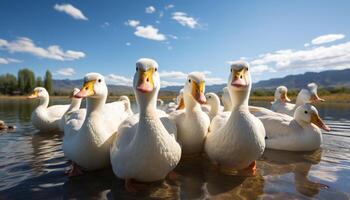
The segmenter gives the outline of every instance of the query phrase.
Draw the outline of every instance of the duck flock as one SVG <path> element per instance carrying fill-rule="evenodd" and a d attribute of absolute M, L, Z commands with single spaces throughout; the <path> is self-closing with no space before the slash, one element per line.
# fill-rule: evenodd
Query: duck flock
<path fill-rule="evenodd" d="M 246 172 L 254 174 L 256 170 L 256 160 L 260 158 L 266 148 L 291 151 L 311 151 L 319 148 L 322 142 L 322 134 L 321 130 L 330 131 L 329 127 L 320 118 L 317 110 L 311 103 L 324 100 L 317 95 L 317 87 L 316 83 L 311 83 L 298 94 L 295 104 L 288 103 L 287 88 L 283 86 L 277 87 L 271 109 L 261 107 L 249 106 L 248 102 L 252 85 L 248 62 L 242 61 L 233 62 L 228 70 L 229 75 L 227 87 L 223 88 L 222 101 L 224 106 L 220 106 L 220 98 L 214 93 L 205 93 L 205 77 L 200 73 L 193 72 L 189 74 L 183 87 L 175 101 L 165 105 L 158 98 L 160 87 L 160 80 L 157 62 L 147 58 L 143 58 L 137 61 L 133 82 L 133 88 L 139 112 L 135 114 L 131 109 L 129 97 L 121 96 L 117 102 L 106 103 L 108 91 L 104 77 L 97 73 L 89 73 L 85 75 L 83 87 L 72 92 L 72 100 L 70 105 L 54 105 L 49 107 L 49 96 L 45 88 L 37 87 L 28 98 L 35 98 L 40 100 L 39 106 L 32 112 L 32 122 L 35 127 L 45 132 L 59 130 L 64 133 L 62 147 L 64 154 L 71 162 L 71 167 L 67 172 L 67 176 L 74 176 L 111 166 L 115 175 L 120 178 L 125 180 L 125 187 L 127 191 L 133 192 L 138 191 L 133 181 L 144 182 L 152 182 L 167 178 L 176 177 L 173 171 L 183 157 L 202 156 L 209 159 L 217 168 L 238 172 Z M 86 108 L 80 108 L 82 98 L 86 98 Z"/>

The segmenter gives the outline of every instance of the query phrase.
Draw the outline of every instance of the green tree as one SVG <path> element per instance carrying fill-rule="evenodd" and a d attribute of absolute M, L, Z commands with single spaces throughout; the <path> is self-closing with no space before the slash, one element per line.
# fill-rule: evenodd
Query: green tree
<path fill-rule="evenodd" d="M 0 75 L 0 93 L 2 94 L 6 94 L 11 95 L 17 88 L 17 80 L 15 76 L 11 74 Z"/>
<path fill-rule="evenodd" d="M 43 87 L 44 85 L 42 78 L 39 76 L 38 78 L 37 76 L 36 83 L 36 87 Z"/>
<path fill-rule="evenodd" d="M 52 94 L 53 88 L 52 74 L 51 73 L 48 69 L 45 74 L 44 85 L 44 86 L 50 95 Z"/>
<path fill-rule="evenodd" d="M 34 72 L 30 70 L 25 68 L 26 69 L 23 69 L 19 70 L 18 75 L 18 86 L 21 92 L 22 93 L 26 94 L 31 92 L 34 89 L 35 85 L 35 76 Z"/>

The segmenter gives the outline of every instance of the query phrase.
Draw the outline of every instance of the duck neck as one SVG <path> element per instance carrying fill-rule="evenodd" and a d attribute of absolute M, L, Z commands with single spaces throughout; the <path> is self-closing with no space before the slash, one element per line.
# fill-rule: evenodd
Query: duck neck
<path fill-rule="evenodd" d="M 209 114 L 212 116 L 214 116 L 218 113 L 219 109 L 219 101 L 218 100 L 214 100 L 216 101 L 214 102 L 210 105 L 210 110 Z"/>
<path fill-rule="evenodd" d="M 250 85 L 249 88 L 248 88 L 244 90 L 238 91 L 230 90 L 230 94 L 232 105 L 232 111 L 238 110 L 242 110 L 247 111 L 249 110 L 248 103 L 250 92 Z"/>
<path fill-rule="evenodd" d="M 49 104 L 49 97 L 42 97 L 44 98 L 40 98 L 39 102 L 39 106 L 47 108 Z"/>
<path fill-rule="evenodd" d="M 80 107 L 82 99 L 80 98 L 72 98 L 72 99 L 69 109 L 68 108 L 67 112 L 74 110 L 78 110 Z"/>
<path fill-rule="evenodd" d="M 87 116 L 87 117 L 91 115 L 92 114 L 97 111 L 101 111 L 102 110 L 104 105 L 106 102 L 107 96 L 102 96 L 104 97 L 96 98 L 92 98 L 94 97 L 87 98 L 86 102 Z"/>
<path fill-rule="evenodd" d="M 138 95 L 138 94 L 136 95 L 138 107 L 139 107 L 140 119 L 145 117 L 156 116 L 157 110 L 157 99 L 158 93 L 157 91 L 153 91 L 151 92 L 146 94 Z"/>
<path fill-rule="evenodd" d="M 196 101 L 194 99 L 191 94 L 188 94 L 184 93 L 184 97 L 182 98 L 184 98 L 185 108 L 186 113 L 192 112 L 194 111 L 201 110 L 201 108 L 200 104 Z"/>

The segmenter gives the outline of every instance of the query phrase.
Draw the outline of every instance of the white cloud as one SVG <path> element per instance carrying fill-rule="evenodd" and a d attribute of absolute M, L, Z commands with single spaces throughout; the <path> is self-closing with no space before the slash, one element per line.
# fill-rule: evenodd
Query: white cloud
<path fill-rule="evenodd" d="M 160 71 L 159 74 L 163 84 L 162 86 L 174 86 L 183 85 L 188 75 L 189 74 L 181 71 Z M 225 83 L 225 80 L 219 77 L 212 77 L 210 76 L 212 72 L 210 71 L 204 70 L 206 71 L 195 71 L 193 72 L 201 73 L 205 76 L 205 80 L 207 85 L 220 84 Z M 170 80 L 178 80 L 176 81 L 168 81 Z"/>
<path fill-rule="evenodd" d="M 130 42 L 125 42 L 127 43 L 124 45 L 129 46 L 132 44 Z"/>
<path fill-rule="evenodd" d="M 110 74 L 106 76 L 106 80 L 111 83 L 117 85 L 122 85 L 131 86 L 133 82 L 131 78 L 128 78 L 123 76 L 112 74 Z"/>
<path fill-rule="evenodd" d="M 16 59 L 10 58 L 4 58 L 0 57 L 0 64 L 6 64 L 15 63 L 19 63 L 23 61 L 21 61 Z"/>
<path fill-rule="evenodd" d="M 188 16 L 187 13 L 181 12 L 176 12 L 172 13 L 172 19 L 173 19 L 179 23 L 184 26 L 186 26 L 193 29 L 198 27 L 199 25 L 198 20 L 197 20 L 193 18 Z"/>
<path fill-rule="evenodd" d="M 310 45 L 310 43 L 306 43 L 305 42 L 304 47 L 309 47 Z"/>
<path fill-rule="evenodd" d="M 345 68 L 350 67 L 350 42 L 347 42 L 339 44 L 330 46 L 320 46 L 315 48 L 303 50 L 295 50 L 287 49 L 261 55 L 256 59 L 253 59 L 251 62 L 252 67 L 260 66 L 265 65 L 269 66 L 269 70 L 298 70 L 303 69 L 307 71 L 311 71 L 327 69 Z M 266 66 L 262 68 L 266 70 Z"/>
<path fill-rule="evenodd" d="M 156 11 L 155 7 L 151 6 L 147 7 L 146 6 L 145 11 L 146 13 L 151 14 L 155 12 Z"/>
<path fill-rule="evenodd" d="M 181 82 L 173 82 L 161 80 L 161 87 L 176 86 L 180 86 L 185 84 L 183 82 L 179 83 Z"/>
<path fill-rule="evenodd" d="M 21 53 L 28 53 L 37 56 L 41 58 L 45 58 L 64 61 L 65 60 L 74 60 L 78 59 L 83 58 L 85 57 L 85 53 L 77 51 L 69 50 L 65 51 L 61 49 L 58 45 L 52 45 L 46 48 L 47 49 L 40 47 L 36 46 L 32 40 L 28 38 L 24 37 L 21 37 L 16 40 L 11 42 L 5 41 L 7 40 L 0 39 L 0 49 L 3 49 L 8 51 L 12 53 L 20 52 Z"/>
<path fill-rule="evenodd" d="M 106 28 L 110 26 L 110 23 L 108 22 L 104 22 L 101 26 L 102 28 Z"/>
<path fill-rule="evenodd" d="M 164 16 L 164 12 L 162 11 L 160 11 L 159 14 L 159 18 L 162 18 Z"/>
<path fill-rule="evenodd" d="M 139 25 L 140 23 L 140 21 L 136 20 L 127 20 L 129 21 L 125 22 L 125 25 L 132 26 L 130 27 L 135 27 Z"/>
<path fill-rule="evenodd" d="M 153 27 L 152 25 L 148 25 L 146 26 L 138 26 L 136 27 L 136 31 L 134 33 L 136 36 L 152 40 L 161 41 L 163 41 L 167 39 L 165 35 L 160 33 L 158 29 Z"/>
<path fill-rule="evenodd" d="M 168 4 L 170 5 L 167 5 L 163 8 L 166 10 L 173 8 L 174 8 L 174 5 L 172 4 Z"/>
<path fill-rule="evenodd" d="M 273 69 L 266 65 L 255 65 L 257 66 L 252 66 L 250 70 L 252 74 L 260 74 L 266 72 L 275 72 L 277 71 Z"/>
<path fill-rule="evenodd" d="M 70 4 L 64 4 L 58 5 L 60 4 L 55 4 L 54 9 L 60 12 L 63 12 L 71 16 L 75 19 L 82 20 L 88 20 L 88 18 L 78 9 L 72 5 Z"/>
<path fill-rule="evenodd" d="M 342 39 L 346 36 L 342 34 L 326 34 L 328 35 L 324 35 L 314 38 L 311 42 L 312 44 L 317 45 L 318 45 L 331 42 Z"/>
<path fill-rule="evenodd" d="M 60 69 L 57 71 L 55 72 L 59 75 L 64 76 L 73 76 L 75 74 L 75 70 L 72 68 L 64 68 Z"/>

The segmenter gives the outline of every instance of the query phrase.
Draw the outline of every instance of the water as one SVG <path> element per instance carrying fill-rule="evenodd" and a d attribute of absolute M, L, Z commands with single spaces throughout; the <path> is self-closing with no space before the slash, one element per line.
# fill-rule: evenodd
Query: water
<path fill-rule="evenodd" d="M 89 173 L 83 176 L 73 178 L 69 178 L 63 174 L 69 165 L 61 149 L 62 140 L 60 134 L 46 133 L 39 132 L 32 127 L 30 120 L 30 115 L 36 104 L 32 101 L 22 100 L 8 100 L 0 99 L 0 119 L 17 126 L 16 132 L 0 133 L 0 199 L 69 199 L 73 198 L 80 199 L 133 199 L 137 198 L 144 199 L 271 199 L 275 198 L 286 199 L 350 199 L 350 111 L 350 106 L 346 104 L 336 104 L 326 103 L 317 105 L 321 116 L 332 129 L 330 133 L 323 133 L 324 142 L 321 149 L 314 152 L 301 152 L 297 153 L 267 150 L 257 164 L 258 169 L 255 176 L 231 176 L 218 173 L 207 160 L 202 158 L 192 159 L 184 159 L 175 170 L 179 177 L 174 181 L 168 180 L 144 185 L 144 189 L 137 194 L 129 194 L 124 189 L 124 182 L 116 178 L 111 169 L 107 169 Z M 262 106 L 266 106 L 270 103 L 259 101 L 251 104 Z M 55 100 L 53 104 L 67 102 L 68 99 Z"/>

